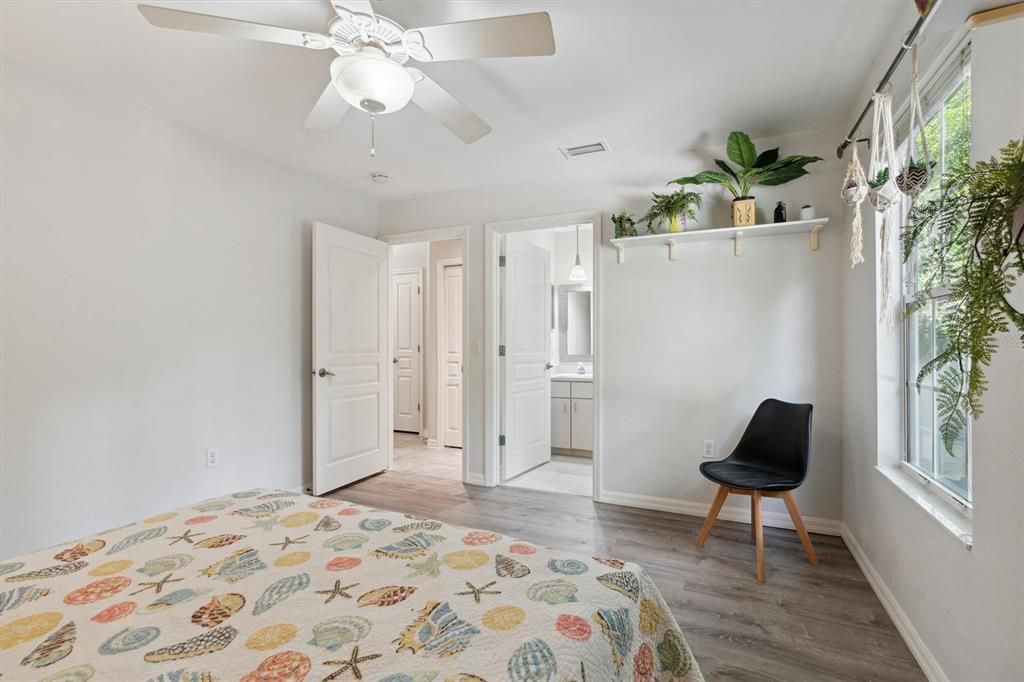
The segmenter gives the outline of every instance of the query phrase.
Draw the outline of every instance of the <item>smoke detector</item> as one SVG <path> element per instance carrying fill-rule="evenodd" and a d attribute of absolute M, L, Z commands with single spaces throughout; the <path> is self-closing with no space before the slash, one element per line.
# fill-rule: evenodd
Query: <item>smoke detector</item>
<path fill-rule="evenodd" d="M 569 147 L 559 147 L 560 151 L 566 159 L 598 153 L 604 152 L 608 151 L 608 146 L 605 140 L 597 140 L 599 141 L 581 145 Z"/>
<path fill-rule="evenodd" d="M 386 184 L 390 182 L 390 178 L 387 174 L 380 172 L 372 172 L 369 177 L 371 181 L 376 184 Z"/>

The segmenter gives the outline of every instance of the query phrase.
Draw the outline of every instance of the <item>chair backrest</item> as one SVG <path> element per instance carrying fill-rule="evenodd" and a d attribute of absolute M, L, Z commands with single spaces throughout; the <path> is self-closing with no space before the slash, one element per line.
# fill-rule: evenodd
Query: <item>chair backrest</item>
<path fill-rule="evenodd" d="M 769 467 L 775 470 L 788 473 L 801 482 L 806 475 L 810 453 L 812 416 L 813 406 L 809 404 L 796 404 L 770 398 L 763 401 L 756 410 L 731 457 L 736 460 Z"/>

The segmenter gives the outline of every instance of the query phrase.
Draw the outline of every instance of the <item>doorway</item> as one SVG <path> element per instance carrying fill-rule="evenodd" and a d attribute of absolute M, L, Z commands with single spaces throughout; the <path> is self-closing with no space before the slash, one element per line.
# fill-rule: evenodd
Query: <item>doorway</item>
<path fill-rule="evenodd" d="M 389 327 L 389 345 L 392 350 L 393 417 L 391 470 L 451 480 L 463 480 L 463 361 L 462 356 L 463 322 L 463 240 L 456 238 L 396 242 L 390 246 L 391 272 L 391 319 Z"/>
<path fill-rule="evenodd" d="M 496 339 L 492 390 L 488 393 L 495 398 L 494 425 L 497 430 L 497 444 L 492 462 L 493 484 L 595 497 L 599 489 L 598 404 L 596 362 L 596 273 L 595 244 L 599 243 L 600 217 L 596 214 L 576 214 L 487 225 L 488 250 L 494 253 L 499 267 L 488 280 L 488 297 L 494 312 L 487 319 Z"/>

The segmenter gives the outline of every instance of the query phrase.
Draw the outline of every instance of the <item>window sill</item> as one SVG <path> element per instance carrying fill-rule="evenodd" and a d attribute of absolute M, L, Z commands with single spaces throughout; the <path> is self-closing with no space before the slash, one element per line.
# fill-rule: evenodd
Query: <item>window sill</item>
<path fill-rule="evenodd" d="M 930 516 L 936 520 L 943 528 L 961 542 L 968 551 L 972 548 L 973 540 L 973 529 L 972 520 L 957 510 L 901 468 L 897 467 L 875 466 L 877 470 L 899 489 L 909 497 Z"/>

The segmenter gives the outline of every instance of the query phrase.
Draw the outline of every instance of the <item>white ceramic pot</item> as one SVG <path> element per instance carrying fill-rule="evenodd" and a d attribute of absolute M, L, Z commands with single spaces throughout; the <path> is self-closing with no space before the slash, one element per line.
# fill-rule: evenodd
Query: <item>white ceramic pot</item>
<path fill-rule="evenodd" d="M 808 206 L 806 207 L 801 207 L 800 212 L 800 220 L 808 220 L 816 218 L 815 210 L 813 206 Z"/>

